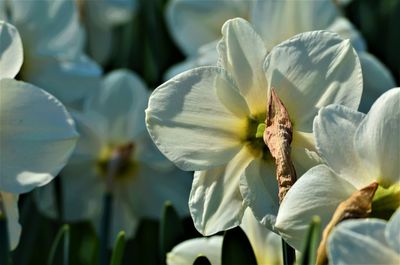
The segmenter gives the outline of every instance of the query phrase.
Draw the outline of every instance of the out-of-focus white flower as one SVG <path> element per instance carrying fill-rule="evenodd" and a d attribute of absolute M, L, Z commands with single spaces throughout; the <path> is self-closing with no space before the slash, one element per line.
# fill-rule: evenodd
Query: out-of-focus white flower
<path fill-rule="evenodd" d="M 377 59 L 366 51 L 366 43 L 360 34 L 348 20 L 342 16 L 332 0 L 307 1 L 299 0 L 269 0 L 243 1 L 248 5 L 239 9 L 238 5 L 245 5 L 240 1 L 187 1 L 172 1 L 168 13 L 169 27 L 182 49 L 191 50 L 186 61 L 168 71 L 165 77 L 170 78 L 174 75 L 194 67 L 217 64 L 217 56 L 216 49 L 212 47 L 210 43 L 218 39 L 220 32 L 216 31 L 222 23 L 222 19 L 232 18 L 236 16 L 247 17 L 261 36 L 268 52 L 276 45 L 297 34 L 315 30 L 325 30 L 335 32 L 345 39 L 350 39 L 360 58 L 363 74 L 364 88 L 359 110 L 366 113 L 372 104 L 382 93 L 395 86 L 394 78 L 384 65 Z M 212 13 L 211 18 L 216 17 L 220 20 L 204 19 L 208 23 L 200 23 L 198 17 L 207 17 L 208 13 L 202 13 L 203 9 Z M 199 30 L 191 24 L 200 25 Z M 205 36 L 204 32 L 214 32 Z M 225 5 L 224 9 L 216 8 Z M 192 15 L 197 12 L 199 16 Z M 194 44 L 192 40 L 197 40 Z"/>
<path fill-rule="evenodd" d="M 111 189 L 113 197 L 113 204 L 111 222 L 111 240 L 123 229 L 129 237 L 133 236 L 140 219 L 145 217 L 158 219 L 165 201 L 169 199 L 181 214 L 187 213 L 187 203 L 191 180 L 190 174 L 179 170 L 162 155 L 153 144 L 145 128 L 144 113 L 149 93 L 140 79 L 132 73 L 126 70 L 117 70 L 106 76 L 99 91 L 86 102 L 82 113 L 75 113 L 77 128 L 81 136 L 75 152 L 71 158 L 70 162 L 61 173 L 64 216 L 69 221 L 92 219 L 95 225 L 100 225 L 102 198 L 107 190 Z M 52 217 L 56 216 L 56 208 L 53 198 L 53 186 L 48 186 L 38 191 L 38 203 L 41 210 Z M 108 167 L 113 154 L 120 148 L 125 148 L 129 151 L 115 174 L 111 186 L 107 184 Z"/>
<path fill-rule="evenodd" d="M 256 257 L 257 263 L 259 265 L 276 265 L 283 264 L 281 242 L 281 238 L 276 234 L 268 230 L 257 221 L 253 215 L 250 209 L 247 209 L 244 214 L 241 226 L 247 236 Z M 184 241 L 173 248 L 167 255 L 167 265 L 181 265 L 192 264 L 198 256 L 204 256 L 208 258 L 212 265 L 216 265 L 221 264 L 223 237 L 221 236 L 213 236 L 209 238 L 197 238 Z"/>
<path fill-rule="evenodd" d="M 343 265 L 346 264 L 387 264 L 396 265 L 400 264 L 400 209 L 394 213 L 388 223 L 380 219 L 374 219 L 352 220 L 345 221 L 337 226 L 329 237 L 327 251 L 328 251 L 329 261 L 333 264 Z"/>
<path fill-rule="evenodd" d="M 274 222 L 278 207 L 278 187 L 276 179 L 274 162 L 258 130 L 260 124 L 264 126 L 270 89 L 274 88 L 288 111 L 293 127 L 292 155 L 296 169 L 300 174 L 317 163 L 318 158 L 313 151 L 312 122 L 320 107 L 333 103 L 343 104 L 353 108 L 358 106 L 362 91 L 362 81 L 361 70 L 358 59 L 348 40 L 344 41 L 335 34 L 321 31 L 300 34 L 278 45 L 267 55 L 263 42 L 248 22 L 242 19 L 232 19 L 223 25 L 223 38 L 218 46 L 221 67 L 201 67 L 182 73 L 157 88 L 150 98 L 147 112 L 147 127 L 154 142 L 167 157 L 182 169 L 196 171 L 194 177 L 189 205 L 195 226 L 202 234 L 209 235 L 236 226 L 240 223 L 245 208 L 250 205 L 256 217 L 264 224 L 270 227 Z"/>
<path fill-rule="evenodd" d="M 76 0 L 78 4 L 79 13 L 86 30 L 87 42 L 90 56 L 92 56 L 98 63 L 105 64 L 111 55 L 112 49 L 115 44 L 113 41 L 113 31 L 117 25 L 128 23 L 136 12 L 138 5 L 138 0 Z"/>
<path fill-rule="evenodd" d="M 79 104 L 81 100 L 98 87 L 101 69 L 83 53 L 84 43 L 84 33 L 79 23 L 77 8 L 74 1 L 66 0 L 43 0 L 39 1 L 33 0 L 27 0 L 23 1 L 15 0 L 10 0 L 0 7 L 2 15 L 9 14 L 8 16 L 0 18 L 9 21 L 16 26 L 22 37 L 22 41 L 24 48 L 24 63 L 19 74 L 19 78 L 32 83 L 44 89 L 54 95 L 65 104 L 74 105 Z M 9 12 L 4 12 L 5 8 Z"/>
<path fill-rule="evenodd" d="M 0 148 L 1 152 L 0 159 L 0 194 L 7 218 L 11 244 L 11 249 L 15 248 L 18 242 L 21 228 L 18 222 L 18 193 L 28 192 L 36 187 L 45 185 L 52 180 L 65 165 L 75 146 L 78 135 L 74 127 L 74 122 L 61 103 L 48 93 L 30 84 L 14 80 L 21 67 L 23 60 L 23 51 L 20 37 L 15 27 L 0 20 Z"/>
<path fill-rule="evenodd" d="M 301 249 L 301 244 L 312 216 L 316 215 L 320 216 L 323 227 L 328 223 L 339 203 L 349 198 L 352 193 L 376 181 L 380 186 L 375 197 L 380 193 L 385 194 L 386 200 L 383 204 L 375 200 L 372 207 L 372 214 L 377 210 L 394 210 L 400 206 L 400 137 L 400 88 L 394 88 L 383 94 L 373 105 L 367 115 L 349 109 L 343 106 L 333 105 L 322 109 L 314 121 L 314 132 L 316 139 L 316 145 L 319 152 L 326 165 L 320 165 L 311 169 L 302 176 L 289 191 L 282 203 L 277 218 L 276 227 L 287 241 L 297 249 Z"/>

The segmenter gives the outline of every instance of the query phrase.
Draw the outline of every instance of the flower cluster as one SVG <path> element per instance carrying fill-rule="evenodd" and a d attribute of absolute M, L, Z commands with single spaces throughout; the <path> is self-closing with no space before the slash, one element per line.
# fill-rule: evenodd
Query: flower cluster
<path fill-rule="evenodd" d="M 353 8 L 351 1 L 327 0 L 304 1 L 300 0 L 208 1 L 179 0 L 159 1 L 109 0 L 0 0 L 0 264 L 14 264 L 56 263 L 62 260 L 64 264 L 125 264 L 133 260 L 137 263 L 196 264 L 230 264 L 234 262 L 248 264 L 352 264 L 371 263 L 400 264 L 400 89 L 390 71 L 367 48 L 367 41 L 341 10 Z M 31 244 L 42 240 L 47 257 L 36 257 Z M 56 238 L 50 246 L 41 234 Z M 51 230 L 62 227 L 57 236 Z"/>

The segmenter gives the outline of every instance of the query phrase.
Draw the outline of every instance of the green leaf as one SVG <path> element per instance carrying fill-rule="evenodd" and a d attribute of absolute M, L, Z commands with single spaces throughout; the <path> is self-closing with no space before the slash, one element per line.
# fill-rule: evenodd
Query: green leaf
<path fill-rule="evenodd" d="M 308 229 L 307 235 L 305 241 L 300 264 L 305 265 L 311 264 L 315 264 L 316 260 L 317 249 L 319 244 L 320 239 L 321 227 L 321 221 L 319 217 L 318 216 L 314 216 Z"/>
<path fill-rule="evenodd" d="M 211 265 L 211 263 L 208 259 L 208 258 L 204 256 L 200 256 L 198 257 L 197 257 L 193 263 L 193 265 Z"/>
<path fill-rule="evenodd" d="M 248 239 L 246 235 L 240 227 L 237 227 L 226 231 L 224 236 L 222 248 L 222 254 L 221 265 L 232 265 L 253 264 L 257 264 L 256 258 L 254 252 Z"/>
<path fill-rule="evenodd" d="M 47 264 L 50 265 L 54 264 L 55 259 L 57 251 L 60 247 L 61 242 L 63 238 L 63 265 L 68 265 L 69 263 L 68 258 L 69 260 L 69 250 L 70 232 L 70 228 L 68 224 L 64 224 L 60 229 L 57 234 L 54 240 L 50 250 L 50 254 L 49 255 Z"/>
<path fill-rule="evenodd" d="M 165 257 L 166 253 L 170 251 L 177 243 L 179 243 L 184 233 L 183 226 L 181 220 L 171 202 L 167 201 L 165 203 L 160 223 L 160 236 L 159 234 L 160 241 L 160 245 L 161 257 L 162 261 L 165 261 Z"/>
<path fill-rule="evenodd" d="M 117 236 L 114 246 L 113 253 L 111 259 L 110 265 L 120 265 L 122 261 L 123 256 L 125 247 L 125 232 L 121 230 Z"/>

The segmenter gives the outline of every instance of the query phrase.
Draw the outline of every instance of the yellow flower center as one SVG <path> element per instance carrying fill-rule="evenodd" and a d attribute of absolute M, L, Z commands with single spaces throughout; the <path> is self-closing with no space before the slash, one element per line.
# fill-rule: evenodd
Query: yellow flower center
<path fill-rule="evenodd" d="M 372 202 L 372 211 L 371 216 L 374 217 L 383 219 L 388 220 L 392 215 L 400 206 L 400 183 L 396 183 L 386 188 L 380 185 L 379 185 Z"/>
<path fill-rule="evenodd" d="M 99 176 L 100 176 L 104 179 L 108 178 L 110 174 L 113 174 L 113 180 L 116 181 L 126 180 L 132 178 L 138 170 L 138 163 L 132 159 L 132 155 L 134 148 L 133 143 L 128 143 L 123 145 L 110 145 L 102 149 L 96 165 L 96 170 Z M 114 163 L 114 168 L 112 169 L 110 168 L 112 163 Z M 111 169 L 115 172 L 110 172 Z"/>
<path fill-rule="evenodd" d="M 268 148 L 266 144 L 264 143 L 263 136 L 265 128 L 265 123 L 266 115 L 264 112 L 259 114 L 252 117 L 248 117 L 246 135 L 244 142 L 251 152 L 255 157 L 261 157 L 265 160 L 269 160 L 273 158 L 272 157 Z"/>

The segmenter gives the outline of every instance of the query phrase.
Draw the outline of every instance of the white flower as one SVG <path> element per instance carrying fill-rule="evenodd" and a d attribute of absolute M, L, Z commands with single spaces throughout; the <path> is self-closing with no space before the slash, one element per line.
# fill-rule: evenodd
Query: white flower
<path fill-rule="evenodd" d="M 378 219 L 348 220 L 338 225 L 333 231 L 329 238 L 327 248 L 329 259 L 332 264 L 344 265 L 345 264 L 389 264 L 396 265 L 400 263 L 400 208 L 394 214 L 388 222 Z"/>
<path fill-rule="evenodd" d="M 224 1 L 201 1 L 201 4 L 196 1 L 188 0 L 184 1 L 172 1 L 168 13 L 169 28 L 182 49 L 189 52 L 187 60 L 169 70 L 165 76 L 169 77 L 194 67 L 209 65 L 215 65 L 218 57 L 212 42 L 218 39 L 221 33 L 217 31 L 222 23 L 223 19 L 238 17 L 249 17 L 249 21 L 254 25 L 255 29 L 260 35 L 268 52 L 276 45 L 297 34 L 315 30 L 325 30 L 335 32 L 345 39 L 350 39 L 360 58 L 363 73 L 364 93 L 358 110 L 366 113 L 372 104 L 382 93 L 395 86 L 394 78 L 382 63 L 372 55 L 367 52 L 365 42 L 361 35 L 347 19 L 342 16 L 332 0 L 320 0 L 314 1 L 290 0 Z M 200 22 L 200 17 L 205 22 Z"/>
<path fill-rule="evenodd" d="M 299 174 L 317 163 L 313 152 L 312 121 L 320 107 L 336 102 L 354 108 L 358 106 L 362 90 L 362 79 L 360 65 L 355 53 L 349 42 L 341 39 L 335 34 L 321 31 L 300 34 L 275 47 L 268 55 L 261 39 L 248 23 L 242 19 L 233 19 L 224 24 L 222 31 L 224 36 L 218 46 L 221 66 L 196 68 L 179 75 L 157 88 L 150 98 L 147 112 L 147 127 L 153 140 L 166 157 L 183 169 L 196 171 L 194 177 L 189 205 L 196 228 L 202 233 L 207 235 L 236 226 L 240 223 L 245 208 L 249 204 L 257 218 L 270 227 L 274 220 L 278 209 L 277 184 L 274 171 L 275 165 L 262 139 L 257 133 L 258 125 L 264 124 L 270 88 L 274 88 L 286 107 L 294 127 L 294 138 L 292 144 L 292 156 Z"/>
<path fill-rule="evenodd" d="M 380 184 L 381 188 L 387 188 L 387 200 L 384 204 L 378 206 L 386 210 L 394 210 L 399 206 L 400 186 L 400 108 L 400 88 L 394 88 L 383 94 L 373 105 L 367 115 L 354 111 L 342 106 L 334 105 L 321 109 L 314 121 L 314 130 L 317 148 L 326 165 L 320 165 L 311 169 L 299 179 L 287 194 L 281 205 L 277 218 L 276 227 L 287 241 L 297 249 L 301 248 L 302 239 L 306 233 L 307 227 L 313 215 L 320 215 L 323 228 L 331 218 L 338 204 L 348 198 L 354 192 L 376 181 Z M 372 213 L 378 209 L 373 204 Z M 384 190 L 378 190 L 377 195 Z"/>
<path fill-rule="evenodd" d="M 243 221 L 241 227 L 244 231 L 250 243 L 256 257 L 257 263 L 259 265 L 276 265 L 283 264 L 281 244 L 281 238 L 267 229 L 258 222 L 252 214 L 250 209 L 247 209 L 243 217 Z M 184 241 L 173 248 L 167 255 L 167 265 L 179 265 L 192 264 L 198 256 L 204 256 L 208 258 L 212 265 L 216 265 L 221 264 L 223 237 L 221 236 L 214 236 L 207 238 L 197 238 Z"/>
<path fill-rule="evenodd" d="M 0 161 L 0 192 L 6 212 L 12 250 L 16 247 L 19 239 L 20 231 L 18 220 L 17 194 L 29 191 L 36 187 L 45 185 L 52 180 L 65 165 L 75 146 L 78 135 L 75 130 L 73 120 L 59 101 L 46 92 L 30 84 L 14 80 L 22 65 L 23 55 L 21 40 L 15 27 L 0 20 L 0 148 L 1 152 Z"/>
<path fill-rule="evenodd" d="M 107 63 L 113 48 L 113 40 L 115 43 L 113 32 L 116 26 L 128 23 L 136 12 L 138 5 L 138 0 L 76 0 L 78 4 L 79 12 L 87 33 L 87 43 L 90 55 L 98 62 L 102 64 Z"/>
<path fill-rule="evenodd" d="M 3 6 L 0 5 L 0 15 L 4 9 L 8 8 L 9 16 L 0 18 L 11 22 L 19 31 L 22 37 L 22 41 L 24 48 L 24 63 L 20 72 L 19 76 L 22 80 L 33 83 L 49 92 L 66 104 L 73 105 L 79 105 L 81 100 L 98 87 L 101 69 L 83 53 L 84 43 L 84 34 L 79 23 L 77 10 L 74 1 L 66 0 L 43 0 L 39 1 L 33 0 L 27 0 L 23 1 L 15 0 L 5 1 Z"/>
<path fill-rule="evenodd" d="M 107 167 L 115 151 L 119 148 L 130 147 L 130 152 L 123 164 L 114 177 L 111 189 L 113 196 L 113 207 L 111 220 L 111 238 L 112 242 L 120 230 L 124 230 L 128 237 L 132 237 L 141 218 L 145 217 L 158 219 L 165 201 L 169 199 L 182 215 L 187 212 L 187 201 L 191 180 L 190 175 L 175 168 L 172 163 L 165 159 L 153 144 L 145 129 L 144 113 L 149 93 L 140 79 L 132 73 L 126 70 L 117 70 L 106 76 L 99 91 L 86 102 L 82 113 L 75 113 L 77 128 L 81 135 L 75 152 L 71 158 L 70 162 L 61 173 L 61 183 L 62 187 L 64 216 L 69 221 L 91 219 L 97 227 L 100 223 L 102 204 L 102 198 L 107 190 Z M 51 217 L 56 217 L 56 207 L 53 198 L 53 186 L 48 186 L 43 189 L 39 190 L 37 202 L 42 211 Z"/>

